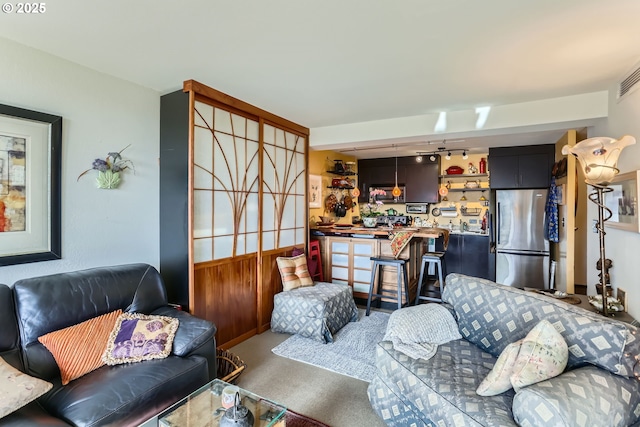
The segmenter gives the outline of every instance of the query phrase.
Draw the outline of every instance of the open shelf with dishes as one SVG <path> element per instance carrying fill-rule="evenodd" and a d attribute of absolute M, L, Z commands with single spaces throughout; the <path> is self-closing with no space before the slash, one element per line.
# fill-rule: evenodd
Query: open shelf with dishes
<path fill-rule="evenodd" d="M 473 178 L 487 178 L 488 180 L 489 174 L 485 173 L 484 174 L 480 173 L 476 173 L 478 174 L 452 174 L 438 175 L 441 180 L 445 178 L 451 178 L 449 179 L 458 178 L 466 178 L 464 179 Z"/>

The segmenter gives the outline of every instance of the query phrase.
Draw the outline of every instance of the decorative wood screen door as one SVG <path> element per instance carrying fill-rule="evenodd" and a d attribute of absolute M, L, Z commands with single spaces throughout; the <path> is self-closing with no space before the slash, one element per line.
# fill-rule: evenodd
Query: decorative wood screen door
<path fill-rule="evenodd" d="M 237 100 L 230 105 L 222 104 L 220 93 L 209 88 L 206 93 L 192 92 L 191 201 L 191 252 L 192 277 L 190 281 L 190 304 L 195 314 L 214 321 L 218 328 L 218 344 L 233 344 L 253 335 L 271 314 L 273 294 L 279 291 L 273 272 L 276 257 L 287 255 L 294 246 L 304 247 L 307 235 L 306 186 L 307 143 L 308 129 L 297 126 L 288 127 L 289 122 Z"/>

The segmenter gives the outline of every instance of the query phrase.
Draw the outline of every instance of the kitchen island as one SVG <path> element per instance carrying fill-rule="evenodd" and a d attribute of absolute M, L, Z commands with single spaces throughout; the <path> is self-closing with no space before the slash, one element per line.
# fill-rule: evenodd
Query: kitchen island
<path fill-rule="evenodd" d="M 434 228 L 413 228 L 409 227 L 391 228 L 383 227 L 375 228 L 353 227 L 339 227 L 333 226 L 311 229 L 312 239 L 317 239 L 320 243 L 324 277 L 327 282 L 347 284 L 353 288 L 354 298 L 366 301 L 371 281 L 372 267 L 371 257 L 378 256 L 393 256 L 391 245 L 390 233 L 403 232 L 413 233 L 410 240 L 400 253 L 399 258 L 409 259 L 406 266 L 409 279 L 409 297 L 411 302 L 415 299 L 422 255 L 427 249 L 430 242 L 447 234 L 446 230 Z M 397 289 L 397 272 L 395 267 L 385 267 L 382 279 L 382 294 L 389 294 L 392 298 L 383 298 L 383 303 L 394 303 Z M 403 303 L 407 303 L 406 296 L 403 296 Z"/>

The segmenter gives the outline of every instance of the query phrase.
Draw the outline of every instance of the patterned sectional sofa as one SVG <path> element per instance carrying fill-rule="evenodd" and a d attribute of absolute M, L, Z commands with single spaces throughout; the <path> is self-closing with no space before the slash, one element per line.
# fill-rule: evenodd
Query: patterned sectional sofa
<path fill-rule="evenodd" d="M 368 389 L 369 400 L 381 418 L 390 426 L 603 426 L 619 426 L 640 425 L 640 337 L 635 327 L 542 295 L 496 284 L 490 281 L 451 273 L 447 276 L 443 299 L 456 318 L 462 339 L 439 346 L 436 355 L 428 360 L 415 360 L 393 349 L 391 342 L 383 341 L 378 344 L 376 359 L 377 374 Z M 476 389 L 492 368 L 498 356 L 507 345 L 524 337 L 542 319 L 548 320 L 561 333 L 569 348 L 569 360 L 566 369 L 560 376 L 526 387 L 515 393 L 513 389 L 494 397 L 483 397 L 476 394 Z"/>

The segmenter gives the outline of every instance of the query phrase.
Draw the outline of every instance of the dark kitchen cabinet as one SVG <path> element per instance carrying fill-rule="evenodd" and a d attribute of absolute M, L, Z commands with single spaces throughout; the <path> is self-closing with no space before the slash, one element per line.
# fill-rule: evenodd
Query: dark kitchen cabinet
<path fill-rule="evenodd" d="M 405 202 L 410 203 L 435 203 L 439 202 L 438 189 L 439 191 L 439 158 L 435 161 L 431 161 L 425 156 L 422 163 L 416 163 L 412 157 L 413 162 L 402 166 L 406 171 L 406 178 L 405 183 L 406 189 Z"/>
<path fill-rule="evenodd" d="M 489 256 L 489 237 L 484 235 L 464 234 L 451 234 L 449 238 L 449 244 L 445 255 L 446 273 L 458 273 L 486 279 L 490 279 Z"/>
<path fill-rule="evenodd" d="M 555 144 L 546 144 L 533 146 L 490 148 L 489 155 L 490 185 L 492 189 L 544 188 L 549 187 L 552 168 L 555 160 Z"/>
<path fill-rule="evenodd" d="M 416 162 L 416 157 L 397 157 L 397 181 L 399 186 L 406 186 L 405 202 L 438 203 L 438 178 L 440 166 L 440 159 L 438 155 L 434 162 L 425 157 L 421 163 Z M 392 186 L 396 183 L 396 157 L 391 158 L 363 159 L 358 161 L 358 186 L 361 193 L 358 200 L 361 204 L 368 201 L 369 187 Z"/>

